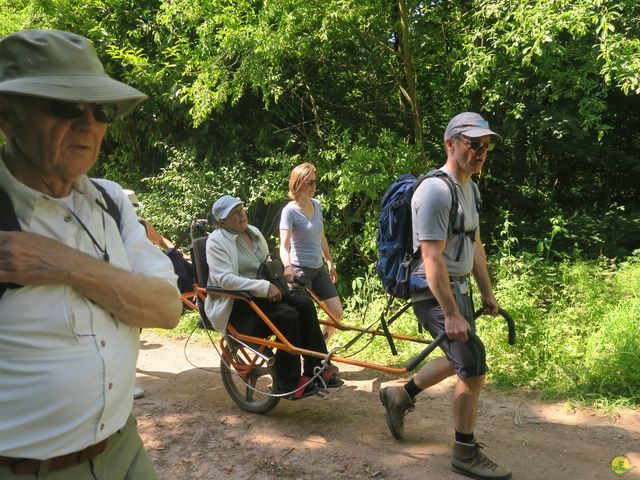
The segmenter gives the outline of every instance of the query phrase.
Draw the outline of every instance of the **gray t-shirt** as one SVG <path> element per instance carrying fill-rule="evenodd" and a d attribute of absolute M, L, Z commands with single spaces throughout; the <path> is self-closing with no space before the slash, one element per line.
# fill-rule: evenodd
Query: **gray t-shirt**
<path fill-rule="evenodd" d="M 323 231 L 323 226 L 322 211 L 320 202 L 315 199 L 311 199 L 314 209 L 314 214 L 312 218 L 307 218 L 301 210 L 293 201 L 288 203 L 282 210 L 279 229 L 290 230 L 290 258 L 291 264 L 302 267 L 315 268 L 320 268 L 323 264 L 321 238 Z"/>
<path fill-rule="evenodd" d="M 474 256 L 474 247 L 472 239 L 466 235 L 455 235 L 451 236 L 449 218 L 452 198 L 449 188 L 445 182 L 438 178 L 428 178 L 422 182 L 413 194 L 411 205 L 412 213 L 413 243 L 414 251 L 418 248 L 420 240 L 446 240 L 444 258 L 450 276 L 461 276 L 469 274 L 473 268 Z M 457 190 L 459 206 L 457 219 L 461 219 L 461 211 L 464 211 L 464 228 L 457 224 L 458 229 L 467 231 L 477 229 L 479 225 L 479 217 L 475 203 L 472 181 L 462 182 L 453 175 L 451 171 L 444 167 L 440 169 L 447 173 L 452 180 Z M 416 263 L 413 273 L 424 277 L 424 267 L 421 257 Z M 463 248 L 459 260 L 455 261 L 461 241 L 463 242 Z"/>

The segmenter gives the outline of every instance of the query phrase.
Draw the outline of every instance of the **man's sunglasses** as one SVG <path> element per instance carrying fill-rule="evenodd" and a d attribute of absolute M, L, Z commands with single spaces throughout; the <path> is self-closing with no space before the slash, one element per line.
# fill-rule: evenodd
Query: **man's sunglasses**
<path fill-rule="evenodd" d="M 459 136 L 460 140 L 468 146 L 468 148 L 477 153 L 489 152 L 493 150 L 496 144 L 490 143 L 484 143 L 480 141 L 476 140 L 472 140 L 463 136 Z"/>
<path fill-rule="evenodd" d="M 49 106 L 51 113 L 56 117 L 69 120 L 79 118 L 83 113 L 87 106 L 90 108 L 96 121 L 102 123 L 111 123 L 116 117 L 118 109 L 116 104 L 104 104 L 90 103 L 92 104 L 70 102 L 55 100 L 51 100 Z"/>

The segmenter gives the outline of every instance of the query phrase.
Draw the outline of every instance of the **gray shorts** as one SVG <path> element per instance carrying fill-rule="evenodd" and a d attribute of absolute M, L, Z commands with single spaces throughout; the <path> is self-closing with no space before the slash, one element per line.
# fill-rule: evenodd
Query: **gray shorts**
<path fill-rule="evenodd" d="M 470 324 L 471 330 L 474 334 L 470 336 L 467 342 L 445 338 L 440 345 L 447 359 L 456 372 L 459 378 L 463 379 L 483 375 L 488 371 L 485 348 L 481 340 L 475 334 L 475 323 L 470 295 L 469 293 L 462 294 L 454 291 L 456 302 L 461 313 Z M 443 311 L 435 298 L 413 302 L 414 313 L 421 325 L 430 332 L 434 339 L 441 333 L 445 331 L 445 319 Z"/>
<path fill-rule="evenodd" d="M 325 300 L 339 296 L 335 286 L 332 282 L 324 265 L 318 268 L 311 268 L 292 265 L 294 269 L 294 275 L 299 279 L 321 300 Z"/>

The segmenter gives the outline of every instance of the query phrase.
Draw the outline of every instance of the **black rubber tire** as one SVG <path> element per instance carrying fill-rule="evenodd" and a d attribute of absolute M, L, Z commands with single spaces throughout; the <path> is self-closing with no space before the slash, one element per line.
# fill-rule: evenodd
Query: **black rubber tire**
<path fill-rule="evenodd" d="M 242 409 L 248 412 L 260 414 L 264 414 L 275 408 L 280 401 L 280 397 L 256 392 L 246 386 L 245 383 L 263 392 L 270 392 L 277 383 L 275 368 L 267 365 L 261 358 L 243 380 L 232 366 L 228 365 L 226 359 L 222 358 L 220 364 L 220 372 L 225 389 L 233 401 Z M 235 363 L 247 365 L 246 357 L 252 359 L 255 355 L 249 350 L 239 345 L 225 342 L 224 348 L 233 352 Z"/>

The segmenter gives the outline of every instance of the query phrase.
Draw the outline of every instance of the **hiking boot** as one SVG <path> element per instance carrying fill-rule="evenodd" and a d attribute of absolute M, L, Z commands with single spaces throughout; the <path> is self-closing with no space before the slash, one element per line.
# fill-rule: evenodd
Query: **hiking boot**
<path fill-rule="evenodd" d="M 415 408 L 414 404 L 415 402 L 409 395 L 403 387 L 384 387 L 379 392 L 379 396 L 382 403 L 386 410 L 385 414 L 388 427 L 391 433 L 395 439 L 401 439 L 403 435 L 404 418 L 407 413 L 413 412 Z"/>
<path fill-rule="evenodd" d="M 470 444 L 455 442 L 453 446 L 453 450 L 451 458 L 451 467 L 454 472 L 470 477 L 481 480 L 511 480 L 512 475 L 510 470 L 495 463 L 480 451 L 486 445 L 476 442 Z"/>

